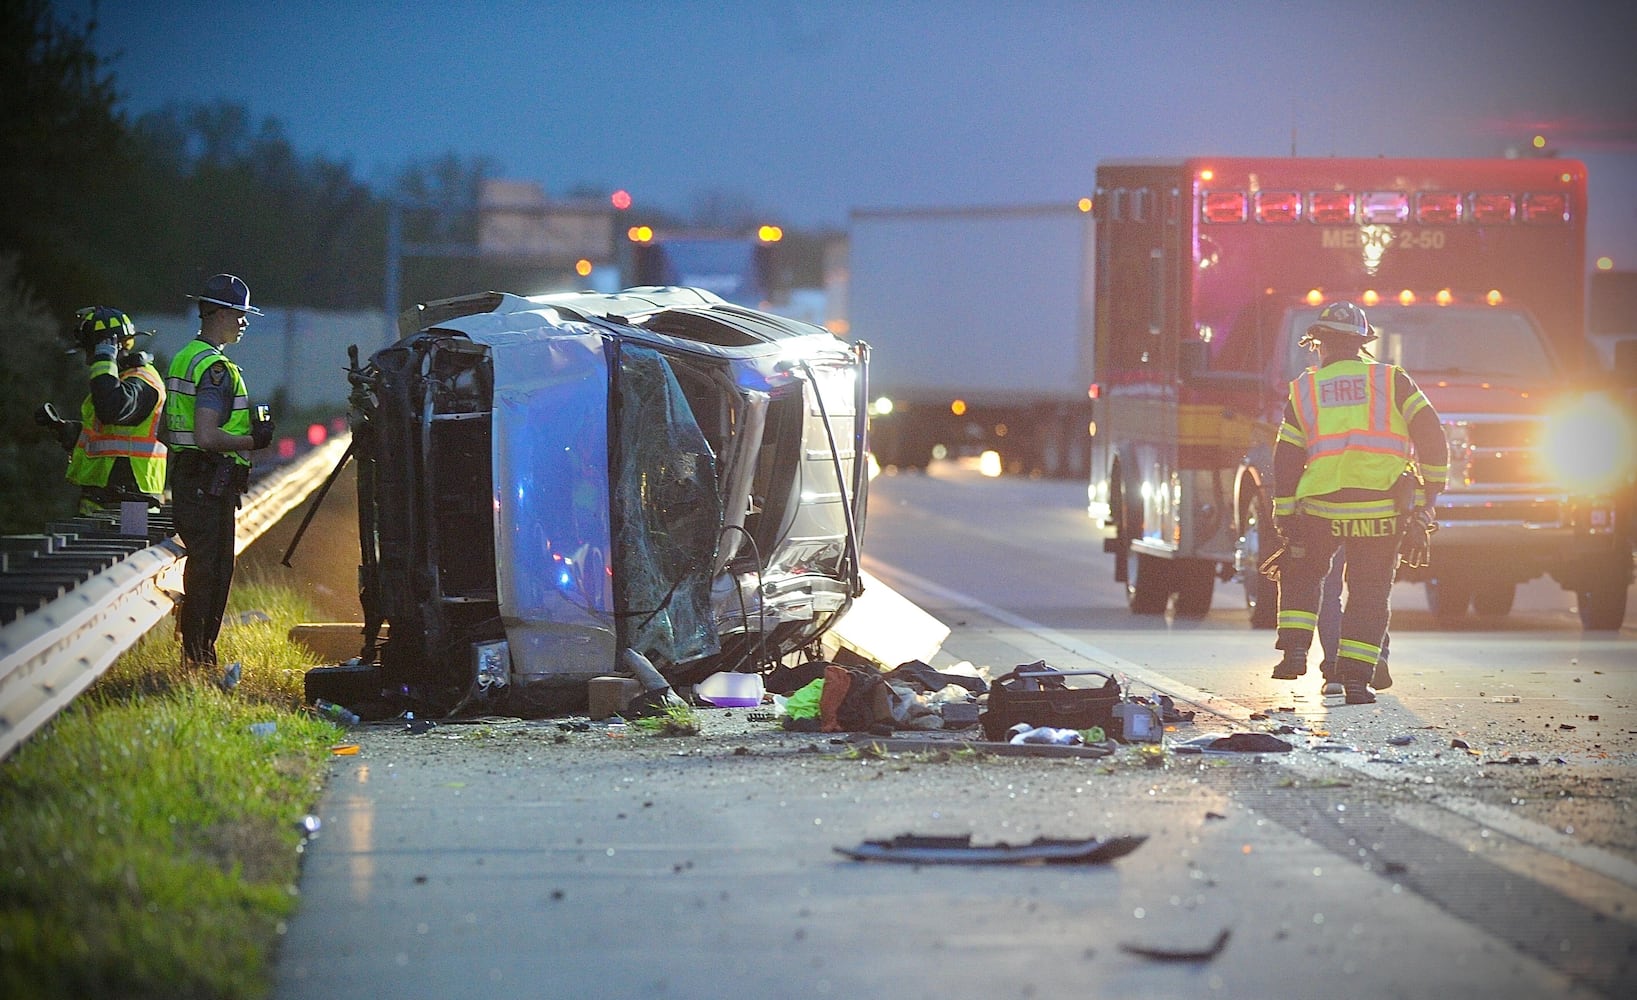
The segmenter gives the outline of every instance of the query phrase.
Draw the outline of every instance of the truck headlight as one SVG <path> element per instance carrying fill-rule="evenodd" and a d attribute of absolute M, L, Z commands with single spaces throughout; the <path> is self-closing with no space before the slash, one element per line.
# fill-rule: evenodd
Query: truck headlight
<path fill-rule="evenodd" d="M 1633 452 L 1637 442 L 1630 419 L 1612 400 L 1602 395 L 1589 394 L 1571 400 L 1548 416 L 1541 445 L 1542 462 L 1551 479 L 1571 494 L 1582 495 L 1604 494 L 1619 490 L 1633 473 Z"/>

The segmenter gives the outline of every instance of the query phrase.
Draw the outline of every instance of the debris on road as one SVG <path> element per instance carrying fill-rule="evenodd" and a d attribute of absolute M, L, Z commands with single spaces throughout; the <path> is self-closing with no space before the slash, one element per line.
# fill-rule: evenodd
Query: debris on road
<path fill-rule="evenodd" d="M 853 848 L 835 847 L 837 852 L 857 861 L 881 861 L 920 864 L 1101 864 L 1129 854 L 1146 841 L 1147 835 L 1122 836 L 1105 839 L 1059 839 L 1042 837 L 1021 846 L 1000 842 L 990 845 L 972 845 L 970 835 L 942 836 L 903 834 L 888 840 L 868 840 Z"/>
<path fill-rule="evenodd" d="M 1230 937 L 1230 929 L 1223 929 L 1212 944 L 1203 948 L 1191 949 L 1178 949 L 1140 945 L 1122 942 L 1118 945 L 1122 951 L 1157 961 L 1168 962 L 1196 962 L 1213 960 L 1223 950 Z"/>

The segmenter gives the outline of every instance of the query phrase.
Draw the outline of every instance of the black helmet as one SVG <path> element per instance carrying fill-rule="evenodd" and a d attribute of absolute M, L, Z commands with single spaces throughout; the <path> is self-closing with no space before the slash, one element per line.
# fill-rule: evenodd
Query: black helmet
<path fill-rule="evenodd" d="M 246 313 L 262 316 L 262 311 L 250 305 L 250 296 L 247 284 L 242 279 L 230 274 L 222 273 L 211 276 L 206 282 L 203 290 L 198 296 L 188 296 L 204 303 L 208 303 Z"/>
<path fill-rule="evenodd" d="M 120 310 L 110 307 L 94 306 L 79 309 L 76 313 L 77 320 L 73 336 L 76 346 L 68 350 L 71 355 L 79 351 L 92 352 L 100 343 L 113 342 L 121 349 L 129 348 L 137 334 L 128 316 Z"/>
<path fill-rule="evenodd" d="M 1301 346 L 1310 347 L 1316 342 L 1336 344 L 1345 339 L 1355 340 L 1360 347 L 1376 339 L 1379 332 L 1368 323 L 1364 310 L 1359 306 L 1349 301 L 1336 301 L 1325 305 L 1299 342 Z"/>

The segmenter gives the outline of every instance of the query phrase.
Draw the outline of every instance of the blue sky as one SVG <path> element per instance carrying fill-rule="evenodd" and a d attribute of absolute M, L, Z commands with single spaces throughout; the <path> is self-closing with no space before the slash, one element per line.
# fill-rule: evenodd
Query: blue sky
<path fill-rule="evenodd" d="M 1637 6 L 1603 0 L 1299 3 L 1245 0 L 1235 3 L 775 0 L 383 3 L 303 0 L 104 0 L 99 7 L 98 48 L 121 53 L 113 68 L 132 115 L 176 101 L 241 100 L 255 119 L 278 118 L 299 151 L 350 161 L 360 177 L 382 182 L 406 162 L 450 152 L 491 158 L 501 176 L 538 181 L 555 197 L 578 185 L 627 188 L 638 202 L 686 214 L 707 194 L 740 198 L 787 225 L 843 227 L 852 207 L 1007 203 L 1073 199 L 1089 192 L 1095 162 L 1110 157 L 1240 154 L 1305 155 L 1496 155 L 1540 122 L 1591 122 L 1637 149 Z M 89 2 L 59 2 L 58 10 L 84 15 Z"/>

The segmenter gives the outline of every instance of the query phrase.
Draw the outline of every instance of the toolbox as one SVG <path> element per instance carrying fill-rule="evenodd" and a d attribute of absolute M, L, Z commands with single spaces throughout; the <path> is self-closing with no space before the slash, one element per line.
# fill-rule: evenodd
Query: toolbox
<path fill-rule="evenodd" d="M 985 738 L 992 741 L 1005 740 L 1009 729 L 1020 722 L 1034 726 L 1081 730 L 1096 726 L 1112 737 L 1120 733 L 1114 710 L 1123 697 L 1118 681 L 1106 672 L 1092 669 L 1059 671 L 1041 661 L 1019 667 L 997 679 L 988 692 L 986 709 L 979 717 Z M 1103 677 L 1103 684 L 1093 687 L 1068 687 L 1064 679 L 1079 676 Z"/>

